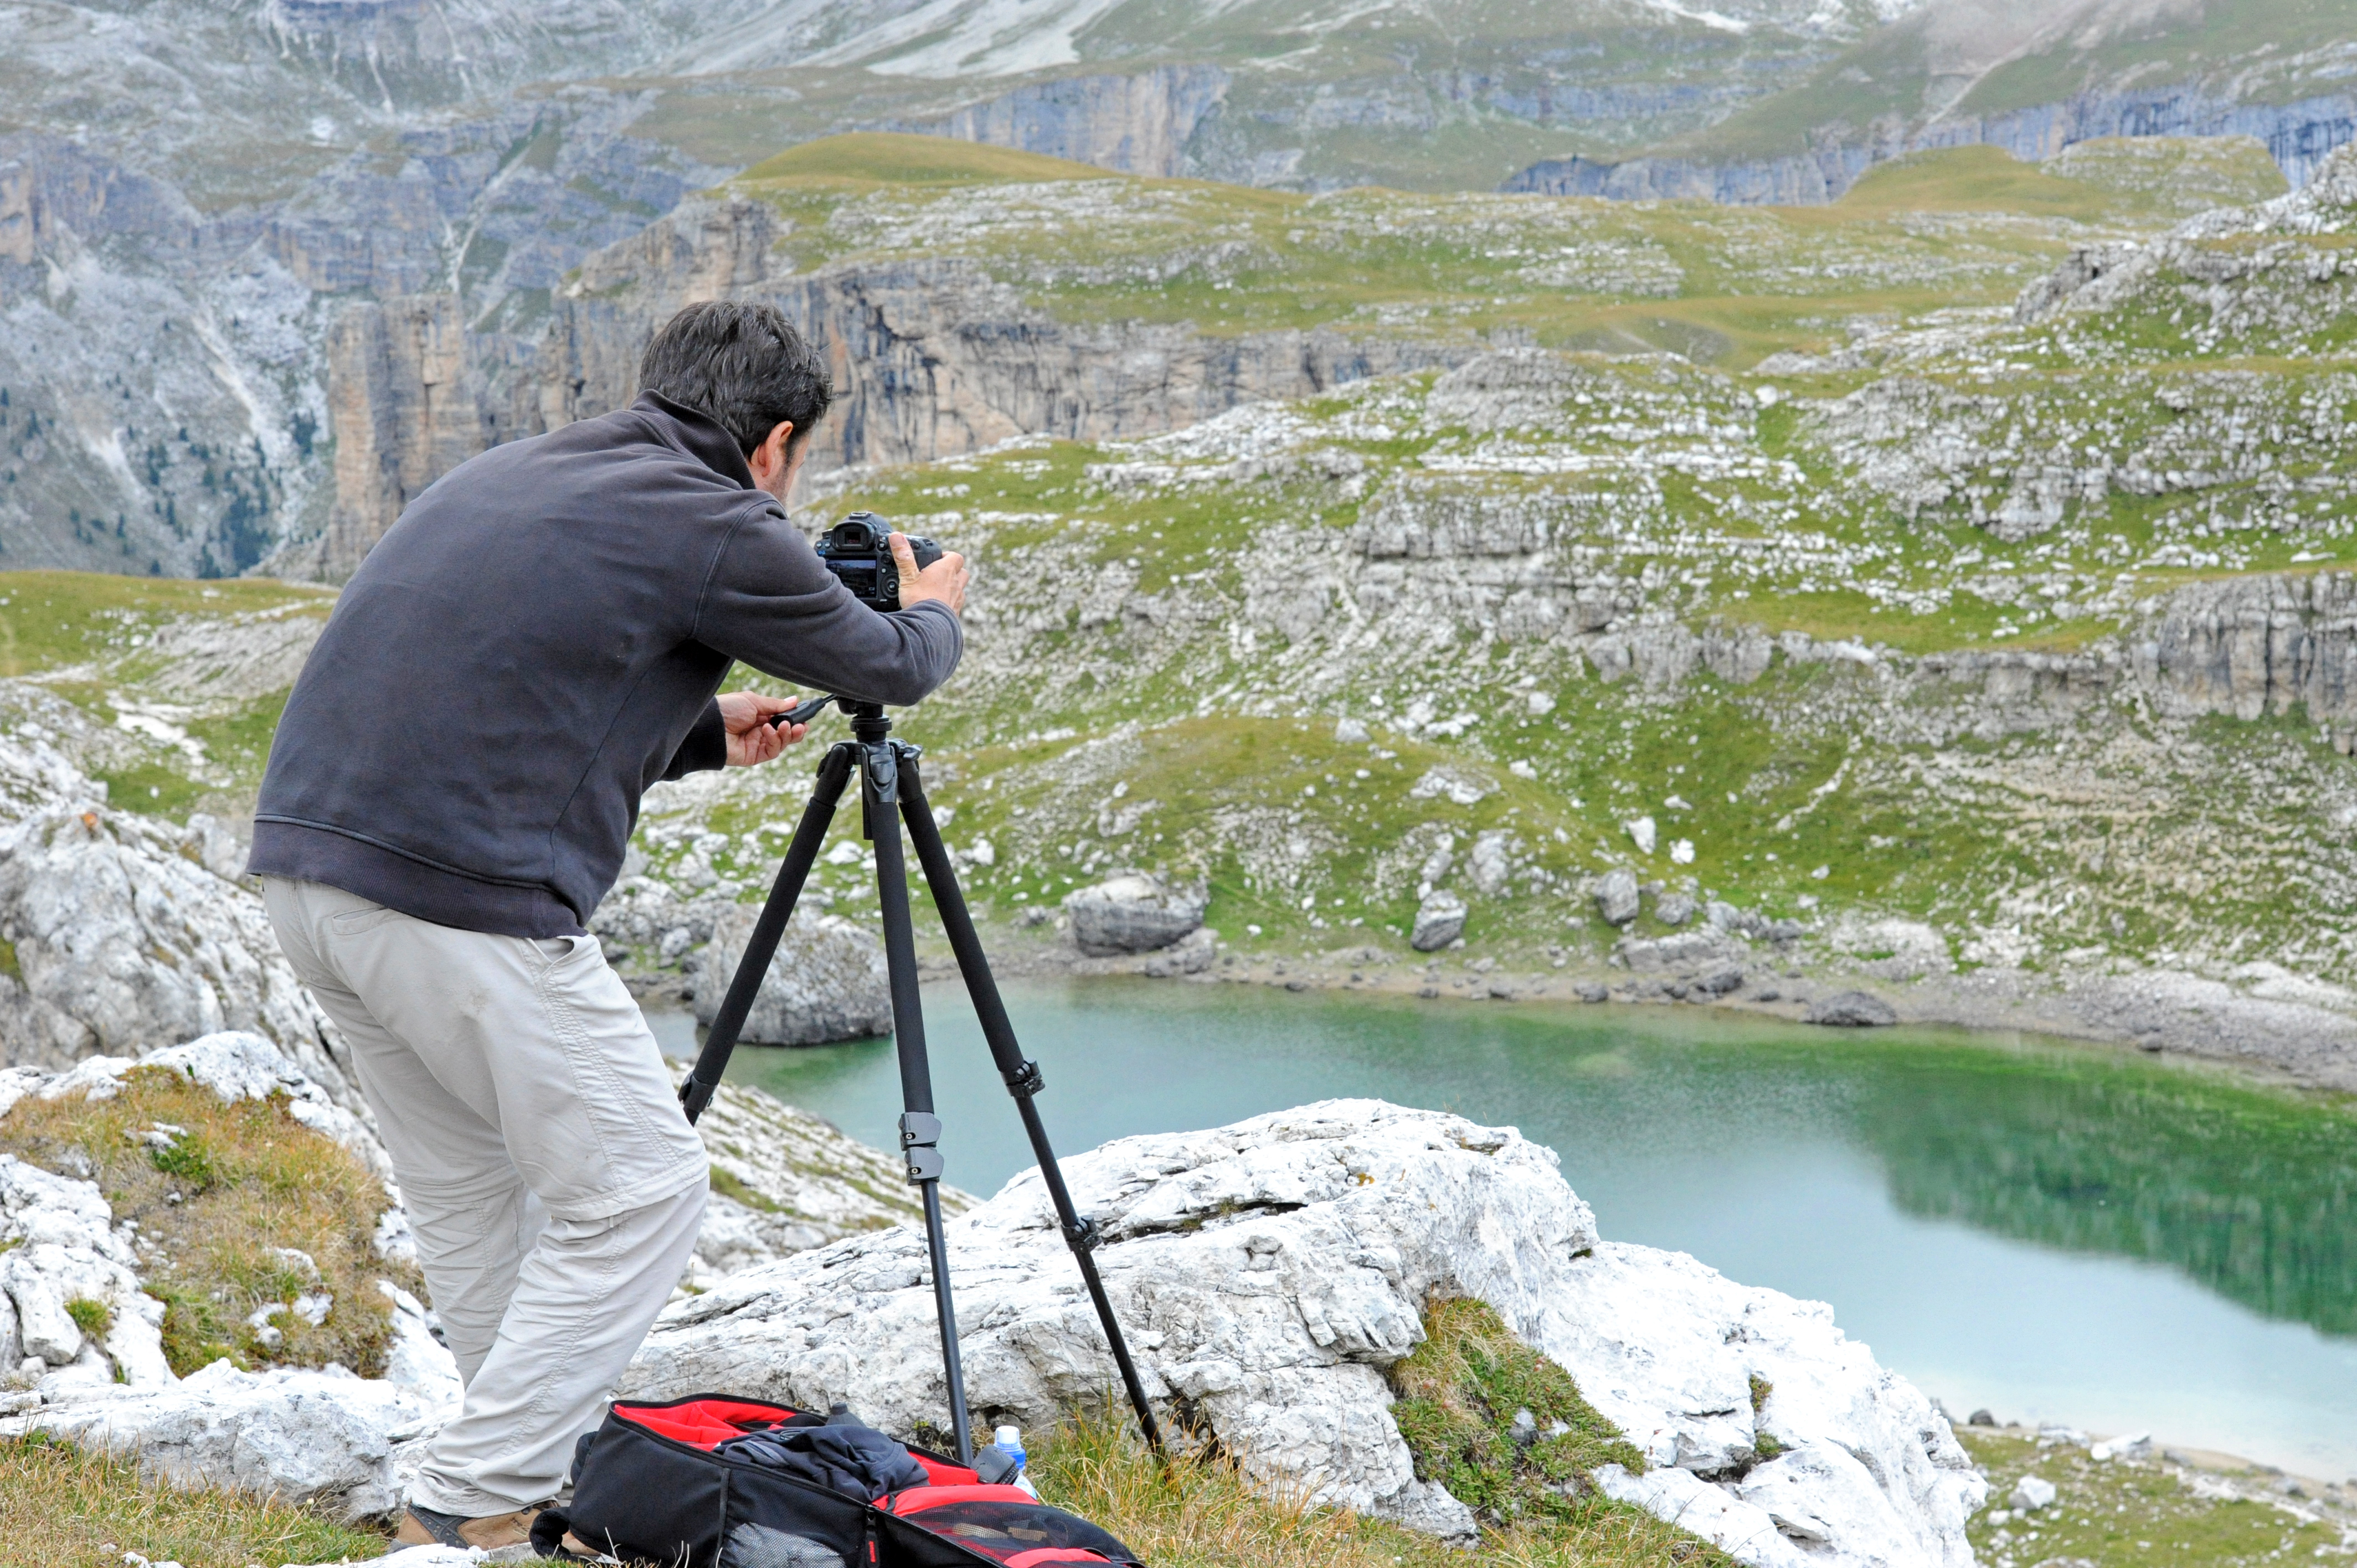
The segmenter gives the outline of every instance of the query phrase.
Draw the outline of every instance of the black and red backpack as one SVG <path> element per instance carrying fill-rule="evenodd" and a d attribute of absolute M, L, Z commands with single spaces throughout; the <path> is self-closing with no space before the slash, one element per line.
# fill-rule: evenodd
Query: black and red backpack
<path fill-rule="evenodd" d="M 1127 1547 L 1103 1530 L 1009 1485 L 983 1485 L 974 1470 L 914 1446 L 907 1450 L 927 1480 L 868 1499 L 714 1451 L 721 1444 L 756 1431 L 823 1425 L 825 1417 L 726 1395 L 705 1394 L 663 1403 L 618 1401 L 576 1457 L 570 1507 L 544 1510 L 533 1526 L 533 1544 L 553 1555 L 566 1533 L 626 1563 L 687 1568 L 1076 1568 L 1111 1563 L 1144 1568 Z"/>

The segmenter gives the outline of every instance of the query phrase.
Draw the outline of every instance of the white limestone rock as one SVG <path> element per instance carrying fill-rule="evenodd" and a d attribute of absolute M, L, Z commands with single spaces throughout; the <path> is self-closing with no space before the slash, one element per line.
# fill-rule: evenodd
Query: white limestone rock
<path fill-rule="evenodd" d="M 1461 897 L 1444 890 L 1436 890 L 1425 896 L 1415 913 L 1410 939 L 1412 948 L 1419 951 L 1433 951 L 1446 947 L 1461 935 L 1468 917 L 1468 908 Z"/>
<path fill-rule="evenodd" d="M 1560 1178 L 1554 1155 L 1512 1131 L 1372 1101 L 1334 1101 L 1201 1133 L 1123 1139 L 1065 1164 L 1076 1201 L 1105 1231 L 1097 1257 L 1151 1396 L 1209 1427 L 1261 1484 L 1305 1486 L 1320 1499 L 1458 1535 L 1469 1521 L 1443 1490 L 1419 1486 L 1394 1423 L 1383 1370 L 1419 1341 L 1423 1304 L 1435 1290 L 1478 1295 L 1523 1337 L 1563 1363 L 1656 1465 L 1648 1505 L 1738 1550 L 1768 1521 L 1768 1550 L 1817 1530 L 1808 1561 L 1827 1564 L 1969 1563 L 1962 1523 L 1986 1490 L 1931 1402 L 1839 1334 L 1825 1307 L 1735 1284 L 1684 1256 L 1599 1242 L 1589 1210 Z M 930 1346 L 935 1335 L 920 1234 L 898 1227 L 744 1272 L 666 1311 L 622 1383 L 633 1397 L 670 1397 L 716 1386 L 801 1404 L 842 1399 L 891 1431 L 941 1419 L 942 1376 L 933 1355 L 876 1356 L 875 1345 Z M 949 1230 L 970 1399 L 1029 1426 L 1103 1401 L 1116 1377 L 1035 1172 L 1026 1172 Z M 1737 1474 L 1766 1429 L 1793 1454 Z M 1755 1416 L 1752 1376 L 1774 1388 Z"/>
<path fill-rule="evenodd" d="M 1818 1520 L 1835 1561 L 1877 1564 L 1968 1564 L 1964 1526 L 1986 1492 L 1939 1409 L 1835 1327 L 1831 1307 L 1732 1282 L 1685 1254 L 1607 1241 L 1568 1274 L 1534 1343 L 1574 1373 L 1587 1399 L 1643 1452 L 1653 1470 L 1631 1480 L 1668 1503 L 1696 1493 L 1665 1471 L 1675 1469 L 1718 1483 L 1721 1493 L 1794 1522 L 1781 1533 L 1805 1541 Z M 1774 1435 L 1785 1452 L 1753 1466 L 1760 1434 Z M 1755 1413 L 1756 1378 L 1768 1388 Z"/>
<path fill-rule="evenodd" d="M 48 1369 L 34 1380 L 43 1399 L 59 1400 L 120 1387 L 142 1389 L 169 1384 L 173 1380 L 160 1346 L 164 1305 L 141 1292 L 129 1231 L 114 1227 L 111 1208 L 94 1183 L 53 1174 L 8 1154 L 0 1155 L 0 1368 L 16 1369 L 26 1357 L 37 1357 Z M 91 1344 L 67 1311 L 68 1304 L 86 1300 L 103 1304 L 112 1319 L 102 1341 Z"/>
<path fill-rule="evenodd" d="M 786 929 L 739 1039 L 750 1044 L 810 1045 L 888 1035 L 891 1032 L 891 1009 L 885 955 L 879 940 L 853 922 L 837 917 L 798 910 Z M 716 1015 L 743 956 L 760 910 L 754 905 L 730 905 L 715 918 L 711 942 L 697 961 L 693 988 L 694 1009 L 698 1021 L 708 1025 Z"/>
<path fill-rule="evenodd" d="M 380 1517 L 398 1507 L 406 1483 L 402 1458 L 447 1418 L 447 1410 L 403 1385 L 332 1370 L 239 1371 L 224 1359 L 167 1388 L 130 1391 L 0 1421 L 0 1438 L 39 1431 L 137 1459 L 145 1476 L 176 1486 L 238 1488 L 287 1502 L 330 1504 L 353 1521 Z"/>
<path fill-rule="evenodd" d="M 1617 868 L 1609 872 L 1596 882 L 1594 893 L 1599 914 L 1610 926 L 1624 926 L 1634 920 L 1641 910 L 1640 886 L 1633 872 L 1626 868 Z"/>
<path fill-rule="evenodd" d="M 360 1112 L 361 1101 L 328 1047 L 333 1033 L 280 952 L 258 895 L 204 864 L 205 843 L 156 820 L 107 807 L 104 789 L 44 742 L 0 735 L 0 937 L 13 945 L 16 973 L 0 972 L 0 1037 L 8 1063 L 59 1068 L 96 1054 L 136 1055 L 222 1030 L 248 1031 L 269 1038 L 339 1103 Z"/>
<path fill-rule="evenodd" d="M 1146 952 L 1172 946 L 1200 927 L 1209 904 L 1205 888 L 1173 886 L 1157 876 L 1129 872 L 1076 890 L 1061 900 L 1082 953 L 1094 957 Z"/>
<path fill-rule="evenodd" d="M 414 1396 L 438 1424 L 456 1415 L 463 1395 L 463 1380 L 453 1354 L 433 1334 L 426 1307 L 414 1295 L 389 1281 L 380 1280 L 377 1288 L 393 1302 L 393 1341 L 388 1352 L 383 1380 Z"/>

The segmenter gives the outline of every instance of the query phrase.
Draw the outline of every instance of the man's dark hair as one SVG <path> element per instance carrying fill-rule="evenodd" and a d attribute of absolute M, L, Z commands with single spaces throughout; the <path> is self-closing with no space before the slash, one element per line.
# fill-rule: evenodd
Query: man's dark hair
<path fill-rule="evenodd" d="M 640 387 L 709 414 L 733 436 L 748 458 L 780 421 L 791 421 L 789 454 L 800 449 L 832 403 L 833 392 L 826 367 L 814 349 L 775 306 L 759 303 L 712 301 L 685 306 L 658 330 L 645 350 L 639 373 Z"/>

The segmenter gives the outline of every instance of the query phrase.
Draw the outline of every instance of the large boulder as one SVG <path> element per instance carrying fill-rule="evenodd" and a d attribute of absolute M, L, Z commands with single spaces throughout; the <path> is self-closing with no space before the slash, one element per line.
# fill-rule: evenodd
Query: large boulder
<path fill-rule="evenodd" d="M 1511 1131 L 1370 1101 L 1335 1101 L 1211 1131 L 1125 1139 L 1065 1163 L 1076 1201 L 1105 1235 L 1096 1256 L 1152 1399 L 1213 1434 L 1257 1482 L 1456 1535 L 1470 1517 L 1441 1487 L 1420 1481 L 1392 1418 L 1384 1369 L 1419 1342 L 1424 1305 L 1437 1292 L 1479 1296 L 1526 1341 L 1559 1361 L 1645 1453 L 1651 1469 L 1611 1483 L 1757 1563 L 1965 1565 L 1964 1520 L 1986 1491 L 1934 1406 L 1839 1333 L 1827 1308 L 1733 1283 L 1683 1255 L 1604 1243 L 1549 1153 Z M 626 1394 L 661 1399 L 720 1386 L 803 1405 L 845 1399 L 877 1423 L 903 1433 L 941 1418 L 946 1397 L 936 1356 L 883 1351 L 936 1343 L 921 1235 L 898 1227 L 748 1271 L 667 1310 L 622 1382 Z M 1119 1385 L 1035 1170 L 948 1228 L 970 1402 L 1037 1427 Z M 1761 1434 L 1783 1452 L 1760 1462 Z"/>
<path fill-rule="evenodd" d="M 747 1043 L 791 1046 L 810 1045 L 888 1035 L 893 1026 L 885 953 L 879 940 L 846 918 L 799 910 L 789 923 L 740 1036 Z M 731 905 L 714 919 L 712 940 L 697 961 L 693 986 L 694 1009 L 699 1023 L 711 1023 L 742 960 L 759 910 L 755 905 Z"/>
<path fill-rule="evenodd" d="M 1436 890 L 1425 896 L 1416 911 L 1411 931 L 1410 945 L 1416 951 L 1434 951 L 1447 947 L 1462 934 L 1469 910 L 1462 898 L 1444 890 Z"/>
<path fill-rule="evenodd" d="M 1640 886 L 1634 873 L 1625 868 L 1615 868 L 1596 882 L 1594 895 L 1601 918 L 1613 926 L 1624 926 L 1634 920 L 1640 912 Z"/>
<path fill-rule="evenodd" d="M 1101 957 L 1146 952 L 1171 946 L 1201 926 L 1208 906 L 1207 891 L 1201 887 L 1175 887 L 1158 877 L 1140 873 L 1126 873 L 1074 891 L 1062 900 L 1074 939 L 1083 955 Z"/>
<path fill-rule="evenodd" d="M 1838 1027 L 1867 1027 L 1889 1026 L 1898 1022 L 1896 1011 L 1889 1003 L 1870 993 L 1857 991 L 1846 991 L 1820 999 L 1806 1009 L 1803 1021 L 1812 1024 Z"/>

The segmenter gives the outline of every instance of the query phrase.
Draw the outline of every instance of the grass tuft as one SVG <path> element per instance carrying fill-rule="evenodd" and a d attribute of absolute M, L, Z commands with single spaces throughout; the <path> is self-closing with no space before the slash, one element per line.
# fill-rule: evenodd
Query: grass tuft
<path fill-rule="evenodd" d="M 113 1318 L 111 1306 L 103 1301 L 89 1298 L 78 1298 L 65 1303 L 65 1309 L 69 1316 L 87 1337 L 102 1340 L 113 1327 Z"/>
<path fill-rule="evenodd" d="M 1600 1507 L 1591 1477 L 1598 1466 L 1616 1463 L 1637 1474 L 1647 1467 L 1640 1451 L 1581 1395 L 1573 1379 L 1560 1366 L 1519 1341 L 1486 1304 L 1471 1299 L 1437 1299 L 1426 1307 L 1426 1341 L 1391 1371 L 1399 1398 L 1393 1415 L 1415 1460 L 1418 1478 L 1439 1482 L 1491 1526 L 1506 1528 L 1524 1520 L 1578 1530 Z"/>
<path fill-rule="evenodd" d="M 377 1284 L 383 1278 L 422 1291 L 415 1270 L 380 1259 L 372 1242 L 387 1198 L 381 1182 L 350 1153 L 290 1117 L 285 1096 L 231 1104 L 167 1069 L 132 1070 L 113 1098 L 22 1101 L 0 1124 L 0 1148 L 37 1165 L 95 1181 L 120 1220 L 136 1220 L 144 1288 L 167 1305 L 162 1340 L 169 1365 L 183 1377 L 224 1356 L 242 1367 L 342 1365 L 366 1377 L 381 1374 L 392 1335 L 390 1305 Z M 332 1301 L 324 1321 L 315 1325 L 287 1310 L 270 1320 L 274 1337 L 250 1320 L 258 1310 L 324 1293 Z M 68 1307 L 87 1334 L 101 1337 L 103 1305 L 81 1301 Z"/>

